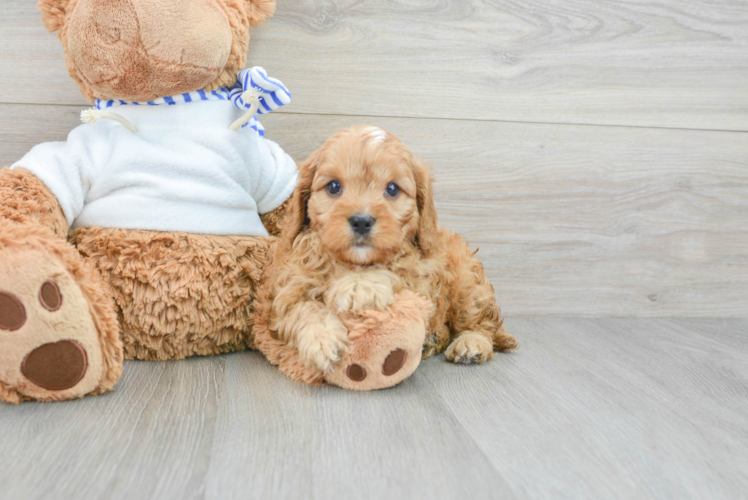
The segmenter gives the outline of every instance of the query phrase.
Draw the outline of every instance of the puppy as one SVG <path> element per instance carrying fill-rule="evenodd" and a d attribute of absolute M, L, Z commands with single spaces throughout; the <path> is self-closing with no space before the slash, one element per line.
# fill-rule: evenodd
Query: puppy
<path fill-rule="evenodd" d="M 300 167 L 300 179 L 258 294 L 258 300 L 268 315 L 267 324 L 272 336 L 297 349 L 304 365 L 330 373 L 350 343 L 348 331 L 341 318 L 366 309 L 382 309 L 390 305 L 398 291 L 409 290 L 428 298 L 433 305 L 423 352 L 425 358 L 446 350 L 446 359 L 460 363 L 482 363 L 493 357 L 496 351 L 515 349 L 518 341 L 503 329 L 500 311 L 481 264 L 461 238 L 438 226 L 432 194 L 432 180 L 426 167 L 392 134 L 371 126 L 357 126 L 340 131 L 332 137 Z"/>

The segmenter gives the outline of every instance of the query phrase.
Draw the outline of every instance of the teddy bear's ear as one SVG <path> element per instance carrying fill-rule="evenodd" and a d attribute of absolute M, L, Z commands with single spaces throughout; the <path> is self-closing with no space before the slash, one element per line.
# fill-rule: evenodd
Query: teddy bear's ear
<path fill-rule="evenodd" d="M 275 0 L 245 0 L 247 4 L 247 10 L 249 18 L 250 26 L 253 27 L 259 26 L 272 16 L 275 10 L 276 6 Z"/>
<path fill-rule="evenodd" d="M 46 28 L 51 32 L 58 31 L 64 23 L 67 5 L 68 5 L 70 0 L 38 0 L 37 6 L 42 15 L 42 20 Z"/>

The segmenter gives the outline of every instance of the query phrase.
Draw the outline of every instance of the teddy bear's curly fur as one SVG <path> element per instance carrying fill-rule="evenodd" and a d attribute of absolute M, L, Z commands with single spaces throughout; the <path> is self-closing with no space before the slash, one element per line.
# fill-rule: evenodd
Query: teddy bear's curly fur
<path fill-rule="evenodd" d="M 68 233 L 68 223 L 59 202 L 47 187 L 28 170 L 0 170 L 0 400 L 13 403 L 29 399 L 54 401 L 111 391 L 121 372 L 123 359 L 180 359 L 188 356 L 217 354 L 252 347 L 250 307 L 262 268 L 268 256 L 271 237 L 224 236 L 110 228 L 84 227 Z M 45 27 L 59 34 L 69 71 L 85 98 L 142 100 L 205 88 L 229 87 L 245 64 L 250 30 L 273 15 L 275 0 L 188 0 L 177 2 L 158 0 L 38 0 Z M 261 216 L 270 236 L 277 233 L 286 205 Z M 57 290 L 53 307 L 44 295 L 45 288 Z M 34 348 L 47 345 L 46 351 Z"/>

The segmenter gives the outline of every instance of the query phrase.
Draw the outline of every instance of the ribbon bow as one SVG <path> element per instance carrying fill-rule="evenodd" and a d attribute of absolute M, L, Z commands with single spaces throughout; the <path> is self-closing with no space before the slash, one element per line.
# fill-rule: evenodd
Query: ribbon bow
<path fill-rule="evenodd" d="M 234 131 L 250 124 L 256 114 L 265 114 L 291 102 L 291 94 L 282 82 L 274 78 L 269 77 L 262 67 L 257 66 L 240 71 L 237 77 L 237 84 L 229 91 L 229 98 L 238 108 L 248 110 L 242 117 L 234 122 L 229 128 Z"/>

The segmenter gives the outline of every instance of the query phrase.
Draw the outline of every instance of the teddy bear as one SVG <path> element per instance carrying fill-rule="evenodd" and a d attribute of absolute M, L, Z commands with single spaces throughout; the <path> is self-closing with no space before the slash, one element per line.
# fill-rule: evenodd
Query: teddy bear
<path fill-rule="evenodd" d="M 289 90 L 259 67 L 244 69 L 251 30 L 272 16 L 275 0 L 38 0 L 43 22 L 50 31 L 59 33 L 69 74 L 95 107 L 82 113 L 83 124 L 72 131 L 65 142 L 40 143 L 18 162 L 0 171 L 0 400 L 14 404 L 25 400 L 60 401 L 111 391 L 121 374 L 123 359 L 168 360 L 230 352 L 253 347 L 250 307 L 271 243 L 297 181 L 297 164 L 275 143 L 265 138 L 265 131 L 257 117 L 290 102 Z"/>

